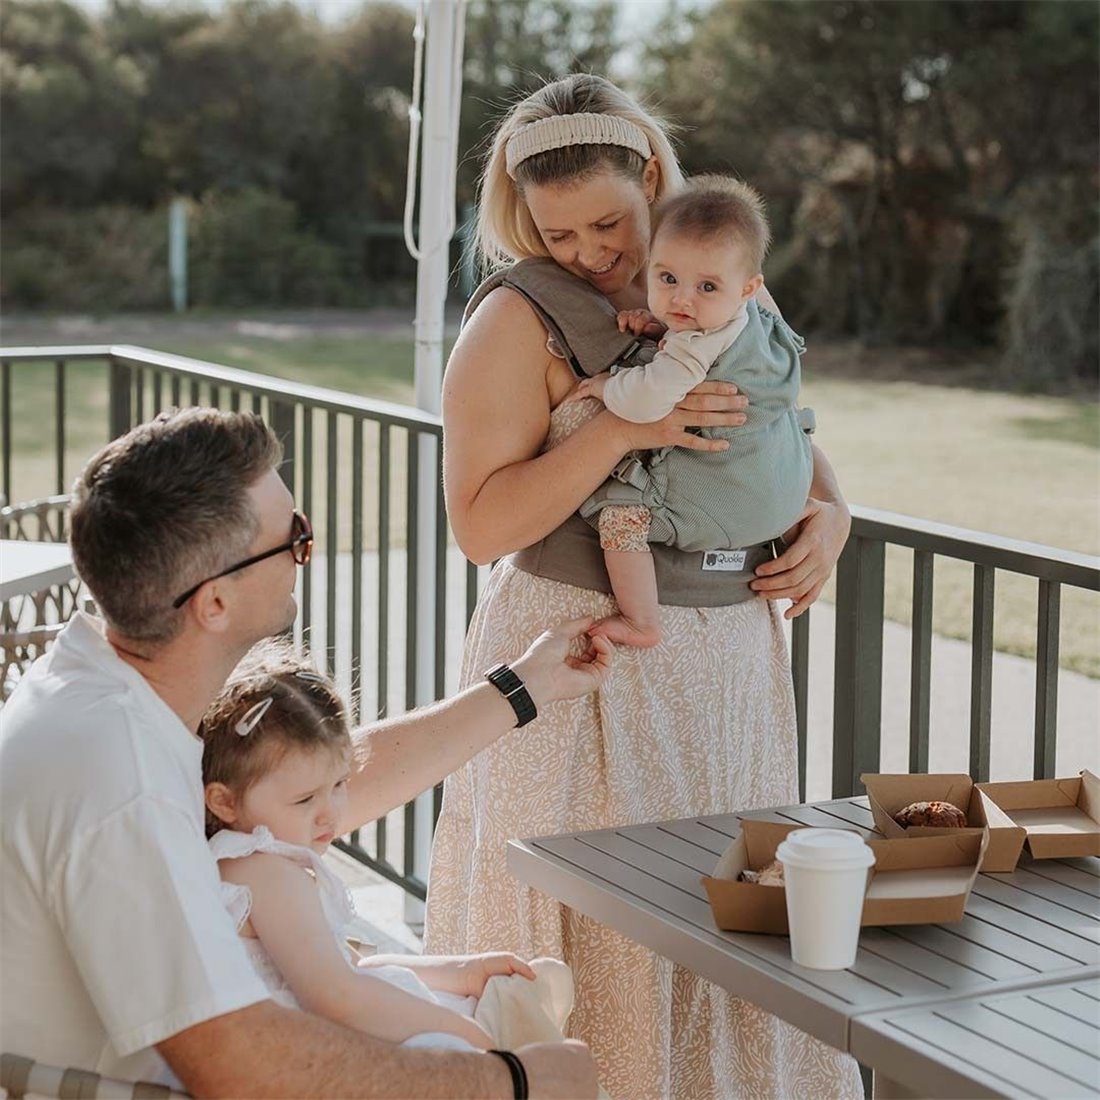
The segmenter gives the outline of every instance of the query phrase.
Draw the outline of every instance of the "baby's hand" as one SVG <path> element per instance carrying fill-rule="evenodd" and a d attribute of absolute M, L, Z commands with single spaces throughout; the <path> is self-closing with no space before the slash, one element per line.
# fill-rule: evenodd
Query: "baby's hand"
<path fill-rule="evenodd" d="M 530 980 L 535 980 L 535 972 L 529 965 L 517 956 L 509 953 L 488 953 L 461 958 L 458 963 L 461 991 L 461 995 L 481 997 L 487 982 L 492 976 L 518 974 Z"/>
<path fill-rule="evenodd" d="M 625 332 L 629 331 L 636 336 L 644 336 L 655 340 L 660 338 L 667 330 L 667 326 L 657 319 L 653 313 L 646 309 L 620 311 L 617 316 L 617 324 L 620 331 Z"/>
<path fill-rule="evenodd" d="M 595 376 L 582 380 L 577 386 L 567 397 L 566 401 L 576 401 L 588 398 L 593 398 L 602 401 L 604 390 L 611 376 L 610 372 L 604 372 Z"/>

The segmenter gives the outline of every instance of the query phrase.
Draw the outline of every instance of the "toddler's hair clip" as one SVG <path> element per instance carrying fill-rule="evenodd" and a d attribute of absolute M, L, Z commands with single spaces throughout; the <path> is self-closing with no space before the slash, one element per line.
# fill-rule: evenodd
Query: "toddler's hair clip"
<path fill-rule="evenodd" d="M 299 670 L 294 673 L 295 677 L 301 680 L 312 683 L 324 683 L 326 678 L 315 670 Z"/>
<path fill-rule="evenodd" d="M 273 696 L 268 696 L 258 702 L 248 709 L 242 717 L 236 724 L 234 728 L 237 735 L 243 737 L 247 736 L 255 729 L 270 707 L 273 701 Z"/>

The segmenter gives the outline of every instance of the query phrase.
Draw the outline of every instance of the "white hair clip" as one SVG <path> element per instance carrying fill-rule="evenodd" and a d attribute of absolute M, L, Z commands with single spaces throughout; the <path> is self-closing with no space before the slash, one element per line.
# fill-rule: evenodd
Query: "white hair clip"
<path fill-rule="evenodd" d="M 321 674 L 315 671 L 302 669 L 295 672 L 294 674 L 297 679 L 312 683 L 324 683 L 326 678 Z"/>
<path fill-rule="evenodd" d="M 273 696 L 268 696 L 258 702 L 248 709 L 242 717 L 236 724 L 234 728 L 238 736 L 244 737 L 248 735 L 255 729 L 270 707 L 273 701 Z"/>

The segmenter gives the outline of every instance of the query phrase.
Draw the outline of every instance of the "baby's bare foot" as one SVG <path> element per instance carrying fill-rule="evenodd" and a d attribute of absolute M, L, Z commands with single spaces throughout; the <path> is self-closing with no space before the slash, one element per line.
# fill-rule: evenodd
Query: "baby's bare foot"
<path fill-rule="evenodd" d="M 587 631 L 590 635 L 604 637 L 616 644 L 640 648 L 652 648 L 658 645 L 661 639 L 660 627 L 655 623 L 636 623 L 621 615 L 614 615 L 598 621 Z"/>

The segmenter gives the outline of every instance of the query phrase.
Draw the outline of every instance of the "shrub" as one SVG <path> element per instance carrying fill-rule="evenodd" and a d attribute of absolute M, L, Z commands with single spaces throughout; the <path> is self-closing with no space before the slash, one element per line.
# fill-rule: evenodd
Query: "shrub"
<path fill-rule="evenodd" d="M 221 307 L 249 305 L 338 305 L 347 295 L 340 276 L 339 252 L 335 247 L 299 227 L 296 208 L 289 200 L 255 187 L 233 192 L 210 192 L 192 207 L 190 223 L 190 297 L 193 304 Z"/>
<path fill-rule="evenodd" d="M 99 312 L 132 309 L 165 308 L 169 302 L 167 266 L 167 214 L 163 211 L 146 211 L 124 206 L 104 206 L 80 211 L 38 206 L 7 215 L 0 247 L 0 298 L 6 307 L 42 308 Z"/>

